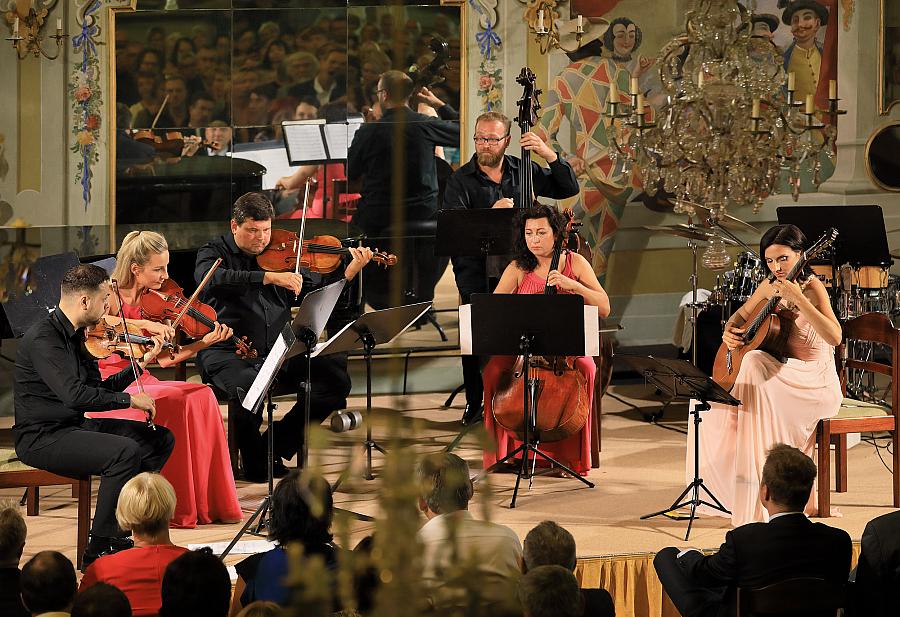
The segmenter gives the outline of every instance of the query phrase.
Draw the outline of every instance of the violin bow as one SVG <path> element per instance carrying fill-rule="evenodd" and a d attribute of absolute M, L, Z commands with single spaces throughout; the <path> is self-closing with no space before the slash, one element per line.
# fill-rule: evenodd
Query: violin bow
<path fill-rule="evenodd" d="M 152 122 L 150 129 L 155 129 L 156 125 L 161 114 L 165 108 L 170 95 L 166 94 L 164 98 L 157 113 Z"/>
<path fill-rule="evenodd" d="M 137 362 L 134 354 L 135 350 L 128 328 L 124 312 L 124 303 L 116 279 L 111 279 L 110 282 L 115 292 L 119 308 L 119 317 L 122 321 L 124 337 L 129 349 L 129 359 L 135 378 L 138 390 L 142 394 L 146 393 L 140 380 L 140 375 L 138 371 Z M 155 431 L 157 430 L 150 413 L 151 412 L 147 412 L 147 423 L 148 427 Z"/>
<path fill-rule="evenodd" d="M 305 182 L 305 186 L 303 202 L 303 208 L 301 220 L 301 225 L 298 237 L 296 251 L 295 274 L 300 275 L 300 264 L 302 253 L 302 245 L 305 232 L 305 228 L 308 208 L 308 198 L 309 190 L 312 178 L 307 178 Z M 295 297 L 299 295 L 298 293 Z"/>
<path fill-rule="evenodd" d="M 203 278 L 197 288 L 189 298 L 171 326 L 176 329 L 205 286 L 208 282 L 215 271 L 222 261 L 222 258 L 217 258 Z"/>

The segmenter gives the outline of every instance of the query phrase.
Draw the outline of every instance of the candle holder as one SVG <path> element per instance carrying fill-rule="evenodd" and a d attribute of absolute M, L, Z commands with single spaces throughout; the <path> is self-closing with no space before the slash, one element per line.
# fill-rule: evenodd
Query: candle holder
<path fill-rule="evenodd" d="M 47 37 L 54 40 L 56 44 L 55 53 L 48 52 L 42 43 L 42 30 L 49 12 L 48 8 L 44 7 L 37 10 L 32 6 L 26 15 L 21 16 L 14 10 L 5 14 L 11 31 L 11 36 L 6 37 L 16 51 L 19 60 L 24 60 L 30 53 L 36 58 L 42 56 L 49 60 L 54 60 L 58 58 L 64 46 L 64 40 L 69 36 L 64 34 L 61 25 L 61 20 L 57 20 L 57 26 L 56 33 Z"/>
<path fill-rule="evenodd" d="M 570 53 L 580 48 L 586 41 L 584 40 L 589 33 L 589 28 L 598 27 L 590 22 L 585 24 L 584 17 L 580 15 L 571 20 L 560 22 L 554 16 L 557 2 L 553 0 L 543 0 L 525 15 L 531 15 L 529 23 L 529 31 L 533 33 L 541 54 L 545 55 L 554 49 L 559 49 L 566 53 Z M 596 37 L 587 39 L 592 40 Z"/>

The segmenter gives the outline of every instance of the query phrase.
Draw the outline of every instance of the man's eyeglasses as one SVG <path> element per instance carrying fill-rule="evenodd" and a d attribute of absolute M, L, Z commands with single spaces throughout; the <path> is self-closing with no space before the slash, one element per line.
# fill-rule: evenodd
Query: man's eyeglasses
<path fill-rule="evenodd" d="M 473 138 L 475 145 L 480 145 L 485 144 L 493 146 L 498 144 L 507 138 L 508 135 L 500 138 L 492 137 L 484 137 L 476 136 Z"/>

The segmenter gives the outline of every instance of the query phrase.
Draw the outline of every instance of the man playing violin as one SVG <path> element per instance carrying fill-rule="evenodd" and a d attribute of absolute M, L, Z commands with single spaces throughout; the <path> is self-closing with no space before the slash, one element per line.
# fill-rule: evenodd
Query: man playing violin
<path fill-rule="evenodd" d="M 109 308 L 110 288 L 106 272 L 96 265 L 82 264 L 67 270 L 61 282 L 61 296 L 57 308 L 27 331 L 18 348 L 15 372 L 15 424 L 13 428 L 16 452 L 21 461 L 33 467 L 69 477 L 99 475 L 101 479 L 89 544 L 84 555 L 85 566 L 98 557 L 133 545 L 118 526 L 115 513 L 119 492 L 127 481 L 142 471 L 160 471 L 173 449 L 175 440 L 170 431 L 160 425 L 153 431 L 146 422 L 104 418 L 86 418 L 85 413 L 133 407 L 144 411 L 151 421 L 155 414 L 155 400 L 148 394 L 121 392 L 136 378 L 131 366 L 102 381 L 95 359 L 84 350 L 84 330 L 98 323 Z M 157 336 L 151 349 L 138 358 L 137 368 L 140 372 L 162 349 L 162 338 Z"/>
<path fill-rule="evenodd" d="M 524 207 L 529 204 L 519 204 L 521 159 L 505 153 L 510 143 L 510 119 L 501 113 L 485 112 L 476 119 L 474 140 L 476 152 L 470 161 L 458 169 L 448 180 L 444 195 L 442 209 L 478 209 Z M 535 162 L 531 162 L 534 193 L 539 196 L 561 199 L 579 194 L 579 186 L 576 176 L 570 165 L 534 133 L 529 131 L 522 135 L 520 143 L 523 148 L 540 156 L 549 163 L 549 167 L 542 167 Z M 486 293 L 490 291 L 486 286 L 486 258 L 454 256 L 452 260 L 455 278 L 463 304 L 468 303 L 472 293 Z M 462 360 L 467 403 L 463 418 L 463 425 L 480 421 L 483 391 L 479 357 L 463 355 Z"/>
<path fill-rule="evenodd" d="M 264 482 L 267 468 L 265 438 L 258 433 L 262 418 L 245 410 L 240 403 L 238 390 L 247 391 L 281 331 L 290 318 L 290 307 L 301 302 L 305 292 L 330 282 L 341 274 L 315 279 L 308 272 L 270 272 L 262 270 L 256 259 L 269 245 L 274 208 L 263 194 L 247 193 L 236 200 L 232 214 L 231 233 L 216 238 L 198 251 L 195 278 L 200 281 L 217 258 L 223 259 L 200 297 L 215 309 L 220 320 L 251 341 L 259 356 L 252 360 L 238 357 L 231 343 L 220 343 L 199 351 L 197 362 L 204 379 L 225 391 L 229 398 L 229 413 L 233 414 L 238 447 L 242 457 L 245 479 Z M 311 418 L 321 421 L 332 412 L 345 407 L 351 381 L 346 369 L 346 355 L 336 354 L 312 359 Z M 279 459 L 290 459 L 298 452 L 305 435 L 302 391 L 298 391 L 297 403 L 276 426 L 274 435 L 276 471 L 283 472 L 284 468 Z M 306 374 L 305 360 L 297 355 L 282 367 L 281 383 L 299 386 Z M 350 247 L 352 259 L 342 274 L 349 282 L 373 258 L 371 249 Z"/>

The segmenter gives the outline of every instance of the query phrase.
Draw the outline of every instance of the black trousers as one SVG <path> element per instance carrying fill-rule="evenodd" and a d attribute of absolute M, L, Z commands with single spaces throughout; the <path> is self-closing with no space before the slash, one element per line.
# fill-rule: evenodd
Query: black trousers
<path fill-rule="evenodd" d="M 699 586 L 690 579 L 679 564 L 677 558 L 679 549 L 672 547 L 667 547 L 658 552 L 654 559 L 654 566 L 663 587 L 680 613 L 684 617 L 716 617 L 721 614 L 727 614 L 724 603 L 727 589 L 723 587 L 712 588 Z"/>
<path fill-rule="evenodd" d="M 125 483 L 140 472 L 161 470 L 174 448 L 175 438 L 166 427 L 158 426 L 154 432 L 146 423 L 119 419 L 87 419 L 80 428 L 60 434 L 51 433 L 38 438 L 29 448 L 17 449 L 17 455 L 26 465 L 61 475 L 73 477 L 97 475 L 101 478 L 91 532 L 93 536 L 116 537 L 123 533 L 114 517 L 119 494 Z"/>
<path fill-rule="evenodd" d="M 268 438 L 258 432 L 262 421 L 262 412 L 254 414 L 244 409 L 239 402 L 238 389 L 247 392 L 257 375 L 262 364 L 260 360 L 247 361 L 228 351 L 211 350 L 201 354 L 197 359 L 204 381 L 213 383 L 228 394 L 229 402 L 229 413 L 233 413 L 237 444 L 243 459 L 246 470 L 248 466 L 264 469 Z M 333 412 L 346 407 L 346 399 L 350 392 L 351 384 L 347 368 L 347 354 L 334 354 L 313 358 L 311 364 L 311 381 L 310 416 L 312 422 L 320 422 Z M 301 387 L 306 377 L 306 360 L 300 356 L 295 356 L 286 362 L 277 377 L 281 390 L 287 389 L 297 393 L 297 402 L 282 420 L 275 422 L 274 441 L 274 455 L 289 460 L 299 451 L 305 437 L 304 412 L 304 393 Z"/>

